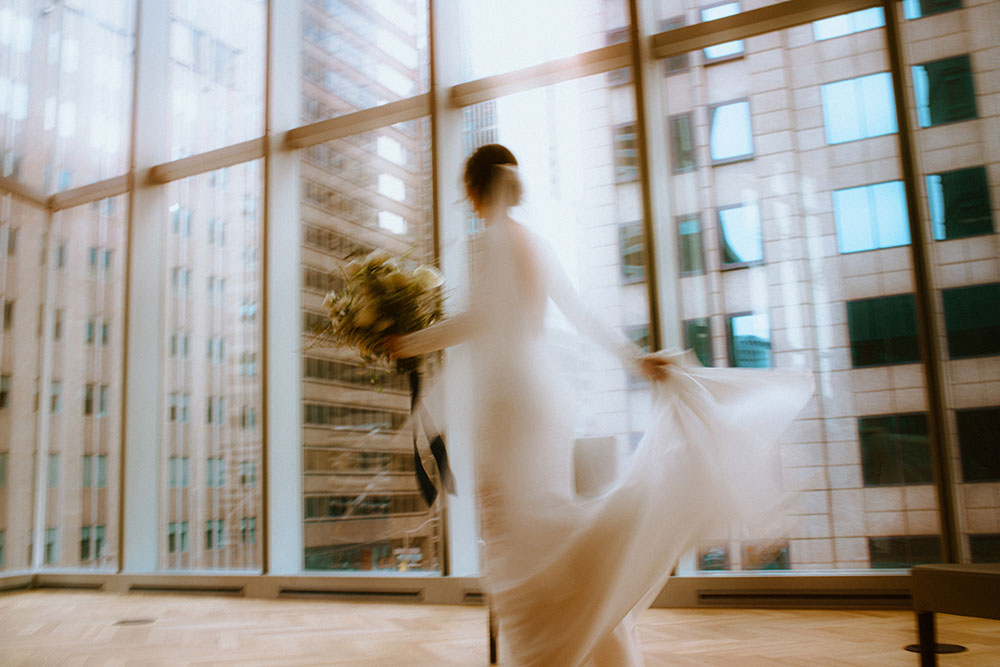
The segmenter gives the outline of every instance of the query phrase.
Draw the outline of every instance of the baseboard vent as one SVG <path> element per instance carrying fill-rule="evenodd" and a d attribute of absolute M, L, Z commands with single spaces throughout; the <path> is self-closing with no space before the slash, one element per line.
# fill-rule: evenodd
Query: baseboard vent
<path fill-rule="evenodd" d="M 47 581 L 41 580 L 36 583 L 35 588 L 42 589 L 62 589 L 85 590 L 102 590 L 104 586 L 103 582 L 73 582 Z"/>
<path fill-rule="evenodd" d="M 475 605 L 482 605 L 486 604 L 487 596 L 485 593 L 477 591 L 465 591 L 464 593 L 462 602 L 466 604 Z"/>
<path fill-rule="evenodd" d="M 317 598 L 364 601 L 405 601 L 410 602 L 422 600 L 424 595 L 423 589 L 394 590 L 390 589 L 381 590 L 369 589 L 316 589 L 294 588 L 280 588 L 278 597 L 301 598 Z"/>
<path fill-rule="evenodd" d="M 173 585 L 165 584 L 161 585 L 153 584 L 133 584 L 129 586 L 129 592 L 184 594 L 224 595 L 239 596 L 243 596 L 245 592 L 243 586 L 222 587 L 192 586 Z"/>
<path fill-rule="evenodd" d="M 0 594 L 29 590 L 33 588 L 33 583 L 29 580 L 24 582 L 12 583 L 8 583 L 0 585 Z"/>
<path fill-rule="evenodd" d="M 909 591 L 823 590 L 699 590 L 697 594 L 697 606 L 730 607 L 783 608 L 857 608 L 908 609 L 912 608 L 912 599 Z"/>

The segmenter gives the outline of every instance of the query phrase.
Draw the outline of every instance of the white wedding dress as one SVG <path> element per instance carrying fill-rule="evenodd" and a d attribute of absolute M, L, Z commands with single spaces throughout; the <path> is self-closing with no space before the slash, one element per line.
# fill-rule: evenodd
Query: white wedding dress
<path fill-rule="evenodd" d="M 652 603 L 683 552 L 704 539 L 772 517 L 783 500 L 777 463 L 777 440 L 812 395 L 812 379 L 807 372 L 701 368 L 692 355 L 676 355 L 667 380 L 655 383 L 650 423 L 616 481 L 595 497 L 575 495 L 573 461 L 574 435 L 571 390 L 547 348 L 543 331 L 546 309 L 554 303 L 575 325 L 629 364 L 639 351 L 622 336 L 591 318 L 543 240 L 505 216 L 495 218 L 484 233 L 469 308 L 463 313 L 405 339 L 412 349 L 430 350 L 465 341 L 470 347 L 473 395 L 468 402 L 475 434 L 480 518 L 484 547 L 485 579 L 500 620 L 502 663 L 550 667 L 640 665 L 642 656 L 634 637 L 634 619 Z"/>

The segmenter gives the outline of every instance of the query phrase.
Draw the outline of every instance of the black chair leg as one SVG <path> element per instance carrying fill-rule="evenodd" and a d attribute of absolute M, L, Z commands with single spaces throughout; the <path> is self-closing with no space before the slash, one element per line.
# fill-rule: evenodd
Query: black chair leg
<path fill-rule="evenodd" d="M 934 612 L 917 612 L 918 637 L 920 648 L 921 667 L 936 667 L 937 663 Z"/>

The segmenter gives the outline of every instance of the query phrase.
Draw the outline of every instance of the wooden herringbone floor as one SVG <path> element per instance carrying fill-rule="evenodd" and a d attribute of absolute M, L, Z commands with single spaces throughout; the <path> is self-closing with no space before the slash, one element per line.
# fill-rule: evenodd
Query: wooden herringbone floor
<path fill-rule="evenodd" d="M 231 598 L 150 594 L 116 594 L 72 591 L 42 590 L 0 595 L 0 665 L 117 666 L 201 665 L 476 666 L 487 664 L 485 608 L 475 607 Z M 797 667 L 827 665 L 918 665 L 917 656 L 901 649 L 915 640 L 912 613 L 885 611 L 664 610 L 654 609 L 642 616 L 640 627 L 648 667 L 683 665 L 788 665 Z M 1000 665 L 1000 622 L 939 615 L 939 640 L 968 646 L 969 652 L 941 658 L 941 666 Z"/>

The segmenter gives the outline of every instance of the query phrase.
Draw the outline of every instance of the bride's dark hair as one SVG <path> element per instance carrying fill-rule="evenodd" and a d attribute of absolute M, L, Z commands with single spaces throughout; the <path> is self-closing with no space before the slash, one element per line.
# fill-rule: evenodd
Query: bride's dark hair
<path fill-rule="evenodd" d="M 504 167 L 517 167 L 517 160 L 510 150 L 499 144 L 487 144 L 478 148 L 467 160 L 464 175 L 464 179 L 467 195 L 475 202 L 481 205 L 491 205 L 498 196 L 503 196 L 507 205 L 514 206 L 520 202 L 522 191 L 521 184 L 515 170 Z"/>

